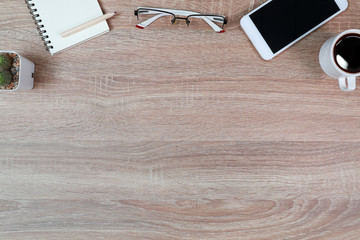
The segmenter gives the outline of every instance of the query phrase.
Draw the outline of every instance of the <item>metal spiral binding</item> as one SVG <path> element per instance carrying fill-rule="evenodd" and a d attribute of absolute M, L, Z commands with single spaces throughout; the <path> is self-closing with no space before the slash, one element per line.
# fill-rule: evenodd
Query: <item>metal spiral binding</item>
<path fill-rule="evenodd" d="M 34 3 L 32 1 L 34 0 L 25 0 L 25 1 L 34 21 L 38 31 L 45 46 L 47 51 L 54 48 L 53 47 L 51 44 L 51 40 L 50 42 L 49 37 L 46 33 L 47 32 L 44 28 L 44 26 L 42 23 L 42 21 L 39 14 L 37 14 L 37 10 Z"/>

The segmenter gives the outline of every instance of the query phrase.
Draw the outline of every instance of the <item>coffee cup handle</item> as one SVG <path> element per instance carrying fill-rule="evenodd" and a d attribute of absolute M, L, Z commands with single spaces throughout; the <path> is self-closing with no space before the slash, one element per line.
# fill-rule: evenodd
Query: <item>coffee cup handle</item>
<path fill-rule="evenodd" d="M 356 89 L 356 77 L 350 76 L 352 77 L 341 77 L 337 80 L 339 80 L 339 85 L 341 89 L 341 90 L 346 91 L 352 91 Z"/>

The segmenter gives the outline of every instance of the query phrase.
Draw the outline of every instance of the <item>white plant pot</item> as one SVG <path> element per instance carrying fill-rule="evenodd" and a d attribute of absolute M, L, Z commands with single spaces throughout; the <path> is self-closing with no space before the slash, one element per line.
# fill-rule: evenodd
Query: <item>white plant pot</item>
<path fill-rule="evenodd" d="M 12 51 L 1 51 L 0 49 L 0 53 L 6 53 L 15 54 L 19 56 L 20 67 L 19 68 L 19 77 L 18 86 L 14 89 L 6 90 L 8 89 L 0 89 L 0 91 L 9 91 L 24 90 L 28 90 L 33 88 L 34 84 L 34 78 L 35 64 L 27 59 L 16 52 Z"/>

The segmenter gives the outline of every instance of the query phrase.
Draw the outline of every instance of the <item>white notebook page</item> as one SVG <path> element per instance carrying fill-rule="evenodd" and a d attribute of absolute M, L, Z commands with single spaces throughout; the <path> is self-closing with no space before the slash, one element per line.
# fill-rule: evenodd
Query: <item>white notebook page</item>
<path fill-rule="evenodd" d="M 48 35 L 51 42 L 49 45 L 53 46 L 53 49 L 50 49 L 50 53 L 53 54 L 72 46 L 97 36 L 105 33 L 110 30 L 106 21 L 100 23 L 73 35 L 65 38 L 61 37 L 61 33 L 95 18 L 104 15 L 99 5 L 97 0 L 31 0 L 37 10 L 36 14 L 40 14 L 39 19 L 43 20 L 40 24 L 44 25 L 43 30 L 47 31 L 44 35 Z"/>

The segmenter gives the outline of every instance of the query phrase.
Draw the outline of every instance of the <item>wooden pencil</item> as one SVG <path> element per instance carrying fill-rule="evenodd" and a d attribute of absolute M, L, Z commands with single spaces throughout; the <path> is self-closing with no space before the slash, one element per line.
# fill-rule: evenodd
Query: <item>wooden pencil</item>
<path fill-rule="evenodd" d="M 111 12 L 113 13 L 108 13 L 101 16 L 97 18 L 91 20 L 80 25 L 70 29 L 62 33 L 61 32 L 61 36 L 65 38 L 84 30 L 99 23 L 108 19 L 114 16 L 117 12 Z"/>

